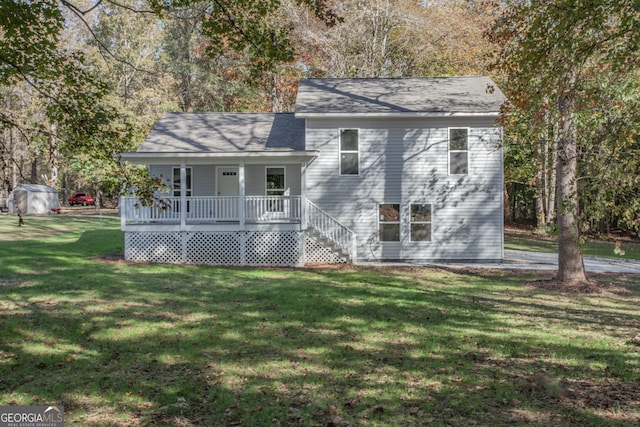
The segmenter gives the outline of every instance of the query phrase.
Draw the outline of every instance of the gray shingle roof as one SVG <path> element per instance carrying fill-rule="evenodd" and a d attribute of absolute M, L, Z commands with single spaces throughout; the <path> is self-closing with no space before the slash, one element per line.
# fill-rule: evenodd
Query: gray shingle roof
<path fill-rule="evenodd" d="M 176 154 L 215 155 L 235 153 L 291 153 L 305 150 L 305 126 L 304 117 L 330 115 L 411 115 L 496 114 L 505 100 L 503 94 L 489 77 L 442 77 L 438 78 L 367 79 L 303 79 L 300 83 L 296 105 L 296 113 L 224 113 L 167 113 L 158 121 L 149 135 L 137 151 L 138 157 L 146 153 L 164 155 Z"/>
<path fill-rule="evenodd" d="M 214 153 L 284 151 L 304 150 L 304 120 L 295 118 L 292 113 L 166 113 L 156 124 L 150 134 L 139 148 L 137 153 Z"/>
<path fill-rule="evenodd" d="M 392 78 L 370 79 L 303 79 L 300 83 L 296 104 L 296 115 L 302 117 L 311 115 L 342 114 L 363 114 L 370 115 L 394 113 L 417 114 L 483 114 L 499 112 L 501 104 L 505 101 L 505 96 L 489 77 L 439 77 L 437 78 Z"/>

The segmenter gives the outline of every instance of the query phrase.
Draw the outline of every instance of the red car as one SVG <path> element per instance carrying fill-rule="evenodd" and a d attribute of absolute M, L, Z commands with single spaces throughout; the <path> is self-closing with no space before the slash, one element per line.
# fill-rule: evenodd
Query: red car
<path fill-rule="evenodd" d="M 95 205 L 96 201 L 95 197 L 91 196 L 89 193 L 81 192 L 77 192 L 72 196 L 68 197 L 68 204 L 71 206 L 78 204 L 85 206 L 90 205 Z"/>

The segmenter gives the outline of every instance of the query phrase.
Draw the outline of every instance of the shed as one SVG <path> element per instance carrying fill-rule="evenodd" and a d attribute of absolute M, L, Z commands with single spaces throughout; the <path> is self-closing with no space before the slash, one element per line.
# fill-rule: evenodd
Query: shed
<path fill-rule="evenodd" d="M 49 214 L 54 212 L 60 208 L 57 189 L 44 185 L 30 184 L 19 184 L 10 194 L 8 200 L 8 208 L 10 214 Z"/>

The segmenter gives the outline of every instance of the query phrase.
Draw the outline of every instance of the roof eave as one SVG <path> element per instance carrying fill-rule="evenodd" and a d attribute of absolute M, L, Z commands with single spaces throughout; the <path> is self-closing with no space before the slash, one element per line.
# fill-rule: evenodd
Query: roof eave
<path fill-rule="evenodd" d="M 121 154 L 121 159 L 137 164 L 147 164 L 157 162 L 165 163 L 177 160 L 197 160 L 202 161 L 206 160 L 229 161 L 245 161 L 254 162 L 263 159 L 288 161 L 294 161 L 296 160 L 308 162 L 314 159 L 318 155 L 317 151 L 306 150 L 304 151 L 262 151 L 240 152 L 126 152 Z"/>

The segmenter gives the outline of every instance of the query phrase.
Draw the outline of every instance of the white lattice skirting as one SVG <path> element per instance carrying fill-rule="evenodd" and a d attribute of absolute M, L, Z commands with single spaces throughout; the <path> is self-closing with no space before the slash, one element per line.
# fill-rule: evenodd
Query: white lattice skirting
<path fill-rule="evenodd" d="M 330 249 L 324 246 L 311 236 L 307 235 L 305 237 L 305 263 L 324 264 L 336 264 L 347 263 L 347 260 L 337 254 Z"/>
<path fill-rule="evenodd" d="M 311 237 L 297 231 L 247 231 L 243 232 L 125 232 L 125 260 L 172 264 L 220 265 L 239 266 L 302 266 L 305 262 L 333 264 L 346 262 L 346 260 L 337 255 L 330 249 L 324 247 Z M 302 249 L 303 243 L 305 245 L 304 256 Z"/>
<path fill-rule="evenodd" d="M 125 259 L 129 260 L 160 263 L 177 263 L 215 265 L 287 266 L 299 266 L 305 264 L 302 257 L 303 233 L 296 231 L 270 232 L 251 231 L 244 232 L 125 232 Z"/>

